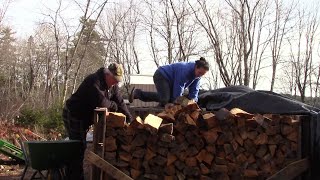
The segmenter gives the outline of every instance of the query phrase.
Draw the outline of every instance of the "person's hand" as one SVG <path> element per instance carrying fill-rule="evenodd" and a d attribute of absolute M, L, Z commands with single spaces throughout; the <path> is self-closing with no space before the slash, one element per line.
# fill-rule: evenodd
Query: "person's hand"
<path fill-rule="evenodd" d="M 118 106 L 116 102 L 112 101 L 110 101 L 110 105 L 109 109 L 110 107 L 110 111 L 115 112 L 119 111 L 118 110 Z"/>

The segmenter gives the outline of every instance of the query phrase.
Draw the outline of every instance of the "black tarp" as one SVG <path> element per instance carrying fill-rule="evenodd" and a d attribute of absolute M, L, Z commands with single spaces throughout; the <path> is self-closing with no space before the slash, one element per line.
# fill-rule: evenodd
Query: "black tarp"
<path fill-rule="evenodd" d="M 206 91 L 201 91 L 199 94 L 199 99 L 198 103 L 200 107 L 210 111 L 218 110 L 222 108 L 230 109 L 235 108 L 239 108 L 250 113 L 271 114 L 280 114 L 301 115 L 305 115 L 309 117 L 310 123 L 308 123 L 308 128 L 305 132 L 309 133 L 309 142 L 310 150 L 303 156 L 309 156 L 311 160 L 311 179 L 320 179 L 320 171 L 317 169 L 320 168 L 320 109 L 316 108 L 300 102 L 296 100 L 286 97 L 276 93 L 268 91 L 254 90 L 245 86 L 229 86 L 231 87 L 222 88 L 214 90 Z"/>

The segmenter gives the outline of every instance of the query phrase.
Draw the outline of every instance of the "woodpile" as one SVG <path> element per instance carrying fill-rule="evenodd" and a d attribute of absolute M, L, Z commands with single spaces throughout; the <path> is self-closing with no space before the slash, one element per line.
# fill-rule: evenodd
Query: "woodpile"
<path fill-rule="evenodd" d="M 278 171 L 290 163 L 299 158 L 299 128 L 300 122 L 293 116 L 250 114 L 239 109 L 233 109 L 230 111 L 223 109 L 213 113 L 201 111 L 196 103 L 178 105 L 168 104 L 163 112 L 156 115 L 149 114 L 144 120 L 138 117 L 129 125 L 125 123 L 125 116 L 115 113 L 110 113 L 106 123 L 105 155 L 104 159 L 134 179 L 163 179 L 167 180 L 178 179 L 265 179 Z"/>

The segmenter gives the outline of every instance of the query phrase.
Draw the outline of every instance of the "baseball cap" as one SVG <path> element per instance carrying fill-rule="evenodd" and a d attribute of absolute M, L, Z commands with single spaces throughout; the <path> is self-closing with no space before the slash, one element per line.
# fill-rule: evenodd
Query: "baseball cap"
<path fill-rule="evenodd" d="M 113 63 L 108 66 L 109 71 L 113 74 L 114 78 L 119 82 L 122 82 L 123 78 L 123 69 L 121 65 L 116 63 Z"/>

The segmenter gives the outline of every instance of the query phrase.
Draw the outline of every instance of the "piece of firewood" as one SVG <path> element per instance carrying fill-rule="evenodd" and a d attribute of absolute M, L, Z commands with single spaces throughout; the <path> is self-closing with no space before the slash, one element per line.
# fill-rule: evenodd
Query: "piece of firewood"
<path fill-rule="evenodd" d="M 186 179 L 185 175 L 182 173 L 178 171 L 176 173 L 178 180 L 182 180 Z"/>
<path fill-rule="evenodd" d="M 174 180 L 174 176 L 164 176 L 164 180 Z"/>
<path fill-rule="evenodd" d="M 283 135 L 287 135 L 294 131 L 295 129 L 290 125 L 283 124 L 281 127 L 281 132 Z"/>
<path fill-rule="evenodd" d="M 144 123 L 142 119 L 138 116 L 137 116 L 135 120 L 134 120 L 130 123 L 129 127 L 132 127 L 134 129 L 143 129 L 144 127 L 143 123 L 144 125 Z"/>
<path fill-rule="evenodd" d="M 175 136 L 174 136 L 170 134 L 165 133 L 160 135 L 160 140 L 164 142 L 170 143 L 175 140 Z"/>
<path fill-rule="evenodd" d="M 267 135 L 276 135 L 280 129 L 278 126 L 270 126 L 265 130 L 267 131 L 265 131 Z"/>
<path fill-rule="evenodd" d="M 126 152 L 119 152 L 119 158 L 124 161 L 129 162 L 130 162 L 132 158 L 131 154 L 130 154 Z"/>
<path fill-rule="evenodd" d="M 205 165 L 206 164 L 200 163 L 200 167 L 201 173 L 202 174 L 206 175 L 210 173 L 210 172 L 209 168 Z"/>
<path fill-rule="evenodd" d="M 247 160 L 248 163 L 251 164 L 255 162 L 256 162 L 256 160 L 254 156 L 254 155 L 251 154 Z"/>
<path fill-rule="evenodd" d="M 200 173 L 200 169 L 198 167 L 194 167 L 186 166 L 183 170 L 184 175 L 189 176 L 190 176 L 194 177 L 199 175 Z"/>
<path fill-rule="evenodd" d="M 154 157 L 154 159 L 155 163 L 161 166 L 164 166 L 167 162 L 167 158 L 164 157 L 160 155 L 158 155 Z"/>
<path fill-rule="evenodd" d="M 255 139 L 254 142 L 257 146 L 258 145 L 267 144 L 268 142 L 268 135 L 264 133 L 259 134 Z"/>
<path fill-rule="evenodd" d="M 251 169 L 248 169 L 244 170 L 244 176 L 247 177 L 252 177 L 250 178 L 258 177 L 258 172 L 255 170 Z"/>
<path fill-rule="evenodd" d="M 197 159 L 194 157 L 189 157 L 185 159 L 185 161 L 186 165 L 191 167 L 196 166 L 197 166 Z"/>
<path fill-rule="evenodd" d="M 119 160 L 116 161 L 115 166 L 119 168 L 125 168 L 129 166 L 129 163 L 125 161 L 123 161 L 119 159 Z"/>
<path fill-rule="evenodd" d="M 161 133 L 165 133 L 170 134 L 172 135 L 173 131 L 173 123 L 169 123 L 165 124 L 161 124 L 159 128 L 159 132 Z"/>
<path fill-rule="evenodd" d="M 198 117 L 199 119 L 200 111 L 196 110 L 197 111 L 193 111 L 190 115 L 191 118 L 196 122 L 197 122 Z"/>
<path fill-rule="evenodd" d="M 147 179 L 156 180 L 160 179 L 159 178 L 159 176 L 155 174 L 144 174 L 144 176 L 143 177 Z"/>
<path fill-rule="evenodd" d="M 200 180 L 213 180 L 213 178 L 203 175 L 201 175 L 200 178 Z"/>
<path fill-rule="evenodd" d="M 231 144 L 225 144 L 223 145 L 224 149 L 224 150 L 227 155 L 233 152 L 233 148 Z"/>
<path fill-rule="evenodd" d="M 242 153 L 240 154 L 236 157 L 236 160 L 240 163 L 242 163 L 247 161 L 247 157 Z"/>
<path fill-rule="evenodd" d="M 181 152 L 177 154 L 177 156 L 179 160 L 184 162 L 187 157 L 187 153 L 185 151 L 181 151 Z"/>
<path fill-rule="evenodd" d="M 215 160 L 215 164 L 222 165 L 227 165 L 228 161 L 226 158 L 216 157 Z"/>
<path fill-rule="evenodd" d="M 133 140 L 131 144 L 131 145 L 135 147 L 140 146 L 146 145 L 145 144 L 147 140 L 147 138 L 146 134 L 142 133 L 140 133 L 136 135 Z"/>
<path fill-rule="evenodd" d="M 145 156 L 145 159 L 148 161 L 152 159 L 152 158 L 156 156 L 156 153 L 151 150 L 148 148 L 147 148 Z"/>
<path fill-rule="evenodd" d="M 170 164 L 170 165 L 165 167 L 164 170 L 167 175 L 174 176 L 176 172 L 176 169 L 174 164 Z"/>
<path fill-rule="evenodd" d="M 201 163 L 206 157 L 207 151 L 204 149 L 202 149 L 198 154 L 196 157 L 199 162 Z"/>
<path fill-rule="evenodd" d="M 263 145 L 259 146 L 259 147 L 255 155 L 256 156 L 260 158 L 264 158 L 262 157 L 267 153 L 268 149 L 266 145 Z"/>
<path fill-rule="evenodd" d="M 223 173 L 227 173 L 228 171 L 228 167 L 225 165 L 218 165 L 214 164 L 213 167 L 213 169 L 217 172 Z"/>
<path fill-rule="evenodd" d="M 104 155 L 104 159 L 109 160 L 115 160 L 116 158 L 116 152 L 105 152 Z"/>
<path fill-rule="evenodd" d="M 229 118 L 233 116 L 231 112 L 228 110 L 224 108 L 221 108 L 221 109 L 215 112 L 215 116 L 218 121 L 222 122 Z"/>
<path fill-rule="evenodd" d="M 215 145 L 207 145 L 205 149 L 210 153 L 216 154 L 214 153 L 216 153 L 216 149 Z"/>
<path fill-rule="evenodd" d="M 189 114 L 185 114 L 185 123 L 189 125 L 196 126 L 196 122 L 194 120 Z"/>
<path fill-rule="evenodd" d="M 138 149 L 137 147 L 135 151 L 133 151 L 132 156 L 136 158 L 142 159 L 146 153 L 146 150 L 142 148 L 139 147 Z"/>
<path fill-rule="evenodd" d="M 240 129 L 245 127 L 246 123 L 246 119 L 242 118 L 237 118 L 236 123 L 237 123 L 237 127 Z"/>
<path fill-rule="evenodd" d="M 211 165 L 214 158 L 213 154 L 209 153 L 206 153 L 205 158 L 204 157 L 203 162 L 205 162 L 209 165 Z"/>
<path fill-rule="evenodd" d="M 120 127 L 124 127 L 125 125 L 126 120 L 126 116 L 124 114 L 115 112 L 109 112 L 109 114 L 106 119 L 106 126 L 109 127 L 115 127 L 113 128 Z"/>
<path fill-rule="evenodd" d="M 228 143 L 229 143 L 233 140 L 233 136 L 232 132 L 228 131 L 224 132 L 218 137 L 217 143 L 218 145 L 222 145 Z"/>
<path fill-rule="evenodd" d="M 131 176 L 133 179 L 137 179 L 141 174 L 141 171 L 135 169 L 131 169 L 130 172 Z"/>
<path fill-rule="evenodd" d="M 161 118 L 162 118 L 162 119 L 167 121 L 170 122 L 175 122 L 175 119 L 174 114 L 173 114 L 166 112 L 161 112 L 156 115 Z"/>
<path fill-rule="evenodd" d="M 241 147 L 243 144 L 243 140 L 240 136 L 239 134 L 236 134 L 234 138 L 239 145 L 240 143 Z"/>
<path fill-rule="evenodd" d="M 191 147 L 187 148 L 186 153 L 186 155 L 190 157 L 191 156 L 196 156 L 199 152 L 199 150 L 194 146 L 189 146 Z"/>
<path fill-rule="evenodd" d="M 275 155 L 275 150 L 276 152 L 277 145 L 269 145 L 268 147 L 272 157 Z"/>
<path fill-rule="evenodd" d="M 116 139 L 111 136 L 107 137 L 106 136 L 104 144 L 105 148 L 105 151 L 113 151 L 117 150 L 117 148 Z"/>
<path fill-rule="evenodd" d="M 202 116 L 209 130 L 210 129 L 218 126 L 219 124 L 218 120 L 216 119 L 214 114 L 212 113 L 205 113 L 207 114 L 203 114 Z"/>
<path fill-rule="evenodd" d="M 131 159 L 131 160 L 129 164 L 131 168 L 138 170 L 140 170 L 142 165 L 142 160 L 140 159 L 135 158 Z"/>
<path fill-rule="evenodd" d="M 160 147 L 156 149 L 157 151 L 156 152 L 161 155 L 163 156 L 167 156 L 168 152 L 169 152 L 168 148 Z"/>
<path fill-rule="evenodd" d="M 235 152 L 239 146 L 239 145 L 234 138 L 231 142 L 232 147 Z"/>
<path fill-rule="evenodd" d="M 230 110 L 230 113 L 235 116 L 240 117 L 242 117 L 246 119 L 250 119 L 254 117 L 254 115 L 242 110 L 238 108 L 234 108 Z"/>
<path fill-rule="evenodd" d="M 258 132 L 256 131 L 249 131 L 251 132 L 247 132 L 247 135 L 249 139 L 254 140 L 257 138 L 258 134 Z"/>
<path fill-rule="evenodd" d="M 150 114 L 145 118 L 144 123 L 144 125 L 148 131 L 149 130 L 152 134 L 156 134 L 154 133 L 158 132 L 158 130 L 162 122 L 162 118 L 156 116 L 151 114 Z"/>
<path fill-rule="evenodd" d="M 289 135 L 285 136 L 288 137 L 286 138 L 294 142 L 298 142 L 298 132 L 296 131 L 291 132 Z"/>
<path fill-rule="evenodd" d="M 265 117 L 263 115 L 259 114 L 255 114 L 253 119 L 262 127 L 265 129 L 269 128 L 268 122 L 266 122 Z"/>
<path fill-rule="evenodd" d="M 243 144 L 245 149 L 246 149 L 246 152 L 254 154 L 254 152 L 255 154 L 257 150 L 256 146 L 252 140 L 248 139 L 246 140 L 245 140 Z"/>
<path fill-rule="evenodd" d="M 121 145 L 121 149 L 122 149 L 127 152 L 130 152 L 132 148 L 132 146 L 130 145 Z"/>
<path fill-rule="evenodd" d="M 207 144 L 213 144 L 217 141 L 218 137 L 219 137 L 217 132 L 215 131 L 210 130 L 210 131 L 203 132 L 202 134 L 204 138 L 205 139 Z"/>
<path fill-rule="evenodd" d="M 240 131 L 240 137 L 244 140 L 246 140 L 248 138 L 247 131 L 243 129 L 241 130 Z"/>

